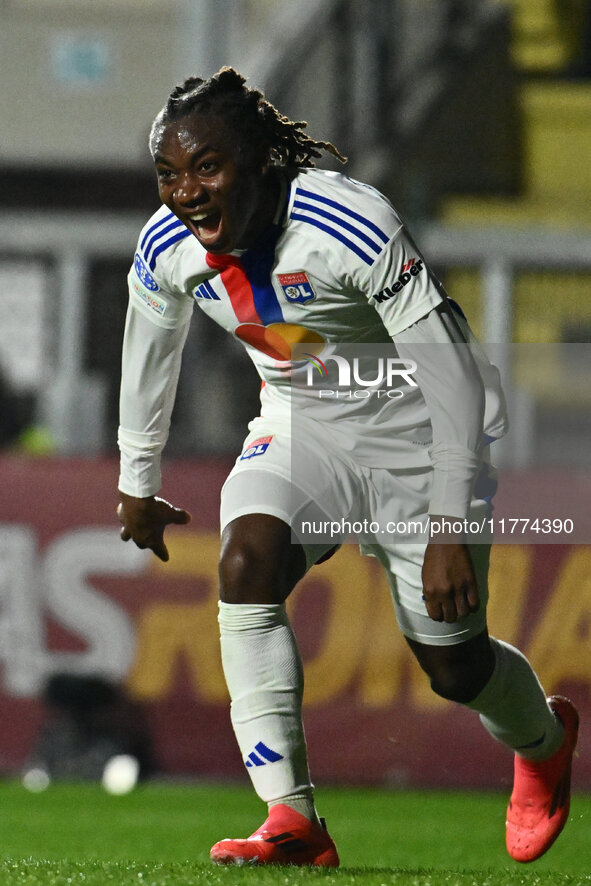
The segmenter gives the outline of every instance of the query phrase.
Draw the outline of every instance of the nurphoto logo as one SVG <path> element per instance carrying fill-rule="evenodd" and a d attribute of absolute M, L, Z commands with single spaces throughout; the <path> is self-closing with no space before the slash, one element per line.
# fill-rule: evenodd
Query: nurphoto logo
<path fill-rule="evenodd" d="M 413 376 L 417 369 L 416 361 L 400 358 L 369 355 L 349 357 L 333 353 L 319 357 L 305 351 L 301 356 L 307 360 L 305 387 L 316 389 L 319 399 L 368 399 L 372 397 L 392 399 L 401 399 L 404 395 L 403 385 L 413 388 L 419 387 Z"/>

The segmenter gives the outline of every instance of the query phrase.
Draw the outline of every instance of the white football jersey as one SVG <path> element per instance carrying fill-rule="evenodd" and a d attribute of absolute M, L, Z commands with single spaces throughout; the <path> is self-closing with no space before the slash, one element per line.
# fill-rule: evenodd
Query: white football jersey
<path fill-rule="evenodd" d="M 441 301 L 440 290 L 389 202 L 375 190 L 339 174 L 311 169 L 302 171 L 289 185 L 277 222 L 255 248 L 234 256 L 210 256 L 189 231 L 165 206 L 159 209 L 142 232 L 130 279 L 132 300 L 156 323 L 168 326 L 184 315 L 188 298 L 245 344 L 264 381 L 281 384 L 285 378 L 280 363 L 290 358 L 290 345 L 300 342 L 387 342 L 398 331 L 409 326 Z"/>
<path fill-rule="evenodd" d="M 274 224 L 253 248 L 230 256 L 210 255 L 177 217 L 163 206 L 142 231 L 129 279 L 130 301 L 124 351 L 120 444 L 123 452 L 122 489 L 130 494 L 149 495 L 155 491 L 155 466 L 166 437 L 182 349 L 194 304 L 244 344 L 264 384 L 261 393 L 263 415 L 289 421 L 295 405 L 302 416 L 332 424 L 337 419 L 347 436 L 358 441 L 346 447 L 363 463 L 386 467 L 392 461 L 393 439 L 401 438 L 417 445 L 411 448 L 415 465 L 428 463 L 427 447 L 431 439 L 431 421 L 421 391 L 408 388 L 402 400 L 345 398 L 334 404 L 319 402 L 316 392 L 301 385 L 292 386 L 292 376 L 303 364 L 291 360 L 291 347 L 300 345 L 311 358 L 329 354 L 332 345 L 389 343 L 443 301 L 445 295 L 389 201 L 375 189 L 338 173 L 306 168 L 286 182 Z M 494 408 L 486 430 L 498 437 L 503 423 L 497 393 L 491 392 Z"/>

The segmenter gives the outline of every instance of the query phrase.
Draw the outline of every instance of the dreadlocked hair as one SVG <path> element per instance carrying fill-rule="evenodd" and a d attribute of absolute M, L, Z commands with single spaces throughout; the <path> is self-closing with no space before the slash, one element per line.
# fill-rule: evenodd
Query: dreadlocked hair
<path fill-rule="evenodd" d="M 224 118 L 236 133 L 238 149 L 263 157 L 269 165 L 300 167 L 313 167 L 317 159 L 327 151 L 344 164 L 347 160 L 331 142 L 313 140 L 304 131 L 307 125 L 306 121 L 293 121 L 283 115 L 257 90 L 246 87 L 244 77 L 231 67 L 224 67 L 207 80 L 197 77 L 188 78 L 171 92 L 166 104 L 154 121 L 150 137 L 150 147 L 154 155 L 155 146 L 165 127 L 171 122 L 184 118 L 193 111 L 214 112 Z"/>

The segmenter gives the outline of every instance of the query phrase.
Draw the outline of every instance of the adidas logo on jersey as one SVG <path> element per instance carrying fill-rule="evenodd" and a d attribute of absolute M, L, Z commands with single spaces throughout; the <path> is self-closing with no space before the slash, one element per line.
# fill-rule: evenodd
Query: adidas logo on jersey
<path fill-rule="evenodd" d="M 376 302 L 381 303 L 393 297 L 399 292 L 410 282 L 413 277 L 417 277 L 424 268 L 423 260 L 417 260 L 412 258 L 404 264 L 402 272 L 396 281 L 392 286 L 386 287 L 378 293 L 371 296 Z"/>
<path fill-rule="evenodd" d="M 196 299 L 202 299 L 214 301 L 219 301 L 220 299 L 219 295 L 217 294 L 209 280 L 204 280 L 193 292 L 193 297 Z"/>
<path fill-rule="evenodd" d="M 254 766 L 258 767 L 284 759 L 283 755 L 271 749 L 261 741 L 255 745 L 254 751 L 250 753 L 245 761 L 245 766 L 248 768 Z"/>

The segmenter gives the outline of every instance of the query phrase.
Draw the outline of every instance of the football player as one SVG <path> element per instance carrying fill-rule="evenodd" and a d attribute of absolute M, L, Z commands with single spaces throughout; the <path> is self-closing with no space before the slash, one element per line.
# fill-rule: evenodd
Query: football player
<path fill-rule="evenodd" d="M 488 543 L 467 544 L 462 520 L 487 513 L 495 482 L 488 455 L 490 441 L 504 434 L 505 420 L 498 375 L 477 347 L 462 316 L 454 309 L 389 201 L 374 189 L 338 173 L 316 170 L 313 162 L 325 152 L 345 160 L 331 143 L 310 139 L 303 123 L 287 119 L 230 67 L 207 79 L 191 78 L 174 90 L 153 124 L 150 141 L 162 206 L 142 230 L 129 280 L 130 301 L 125 333 L 121 397 L 120 536 L 168 560 L 163 531 L 169 523 L 186 524 L 190 514 L 160 499 L 160 458 L 167 436 L 183 348 L 195 304 L 244 344 L 262 380 L 261 411 L 222 490 L 219 622 L 224 672 L 230 695 L 233 728 L 254 788 L 269 809 L 267 821 L 247 839 L 223 839 L 210 850 L 214 862 L 337 866 L 337 849 L 316 809 L 301 712 L 304 673 L 285 607 L 287 597 L 305 572 L 334 552 L 335 540 L 304 537 L 301 527 L 343 518 L 380 526 L 419 518 L 422 527 L 446 526 L 445 532 L 400 537 L 369 531 L 360 539 L 363 553 L 377 557 L 389 576 L 398 624 L 436 694 L 473 709 L 491 735 L 514 751 L 514 786 L 507 816 L 507 848 L 514 860 L 531 861 L 546 852 L 568 817 L 571 762 L 577 735 L 577 712 L 567 699 L 546 696 L 528 661 L 517 649 L 488 635 L 486 620 Z M 415 380 L 398 400 L 375 396 L 320 403 L 312 388 L 293 383 L 303 367 L 293 348 L 324 368 L 339 345 L 391 348 Z"/>

